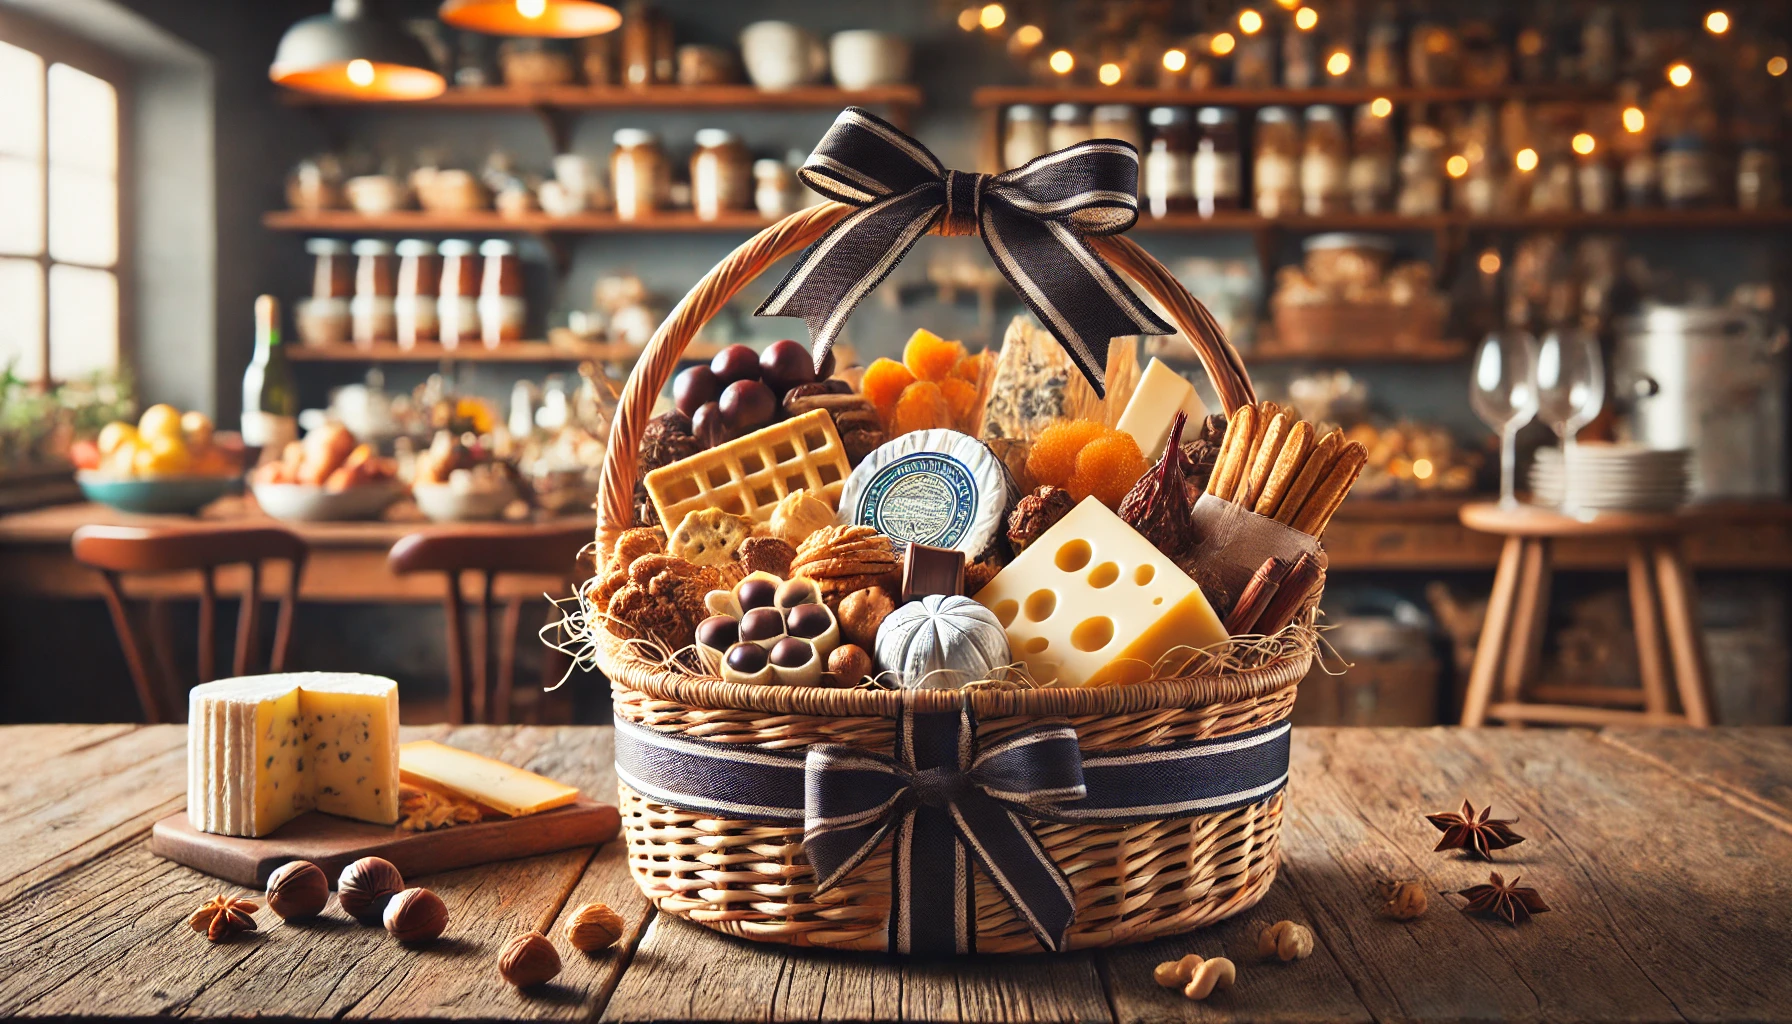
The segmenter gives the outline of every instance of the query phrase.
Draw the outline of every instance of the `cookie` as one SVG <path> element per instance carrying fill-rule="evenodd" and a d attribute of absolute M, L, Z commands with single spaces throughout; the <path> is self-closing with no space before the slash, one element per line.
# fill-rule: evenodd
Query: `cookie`
<path fill-rule="evenodd" d="M 792 544 L 780 538 L 769 536 L 753 536 L 743 543 L 739 552 L 741 563 L 747 572 L 765 571 L 784 579 L 789 578 L 796 549 Z"/>
<path fill-rule="evenodd" d="M 734 560 L 742 544 L 751 535 L 753 520 L 709 507 L 689 512 L 671 534 L 667 547 L 670 554 L 699 565 L 720 565 Z"/>
<path fill-rule="evenodd" d="M 774 507 L 769 518 L 770 535 L 780 539 L 791 545 L 798 545 L 820 529 L 833 526 L 836 518 L 834 509 L 825 501 L 812 495 L 808 490 L 799 488 L 784 496 Z"/>

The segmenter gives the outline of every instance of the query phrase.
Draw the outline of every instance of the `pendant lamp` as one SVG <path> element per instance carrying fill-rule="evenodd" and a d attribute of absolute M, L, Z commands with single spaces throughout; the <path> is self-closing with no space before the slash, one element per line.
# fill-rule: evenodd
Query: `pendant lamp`
<path fill-rule="evenodd" d="M 614 7 L 594 0 L 444 0 L 439 10 L 440 19 L 452 27 L 495 35 L 564 38 L 587 37 L 612 31 L 621 24 L 621 16 Z"/>
<path fill-rule="evenodd" d="M 302 19 L 287 30 L 279 43 L 269 74 L 272 81 L 297 90 L 326 95 L 379 100 L 422 100 L 442 94 L 447 82 L 434 69 L 423 43 L 399 27 L 370 15 L 363 0 L 333 0 L 331 12 Z"/>

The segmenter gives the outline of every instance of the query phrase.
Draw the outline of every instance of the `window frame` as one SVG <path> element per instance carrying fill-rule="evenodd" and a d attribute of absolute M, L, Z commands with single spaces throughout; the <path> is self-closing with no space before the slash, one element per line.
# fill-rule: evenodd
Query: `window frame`
<path fill-rule="evenodd" d="M 117 286 L 117 368 L 126 373 L 134 367 L 133 288 L 132 266 L 134 211 L 132 181 L 132 98 L 130 65 L 119 57 L 73 35 L 26 16 L 0 8 L 0 40 L 35 53 L 44 63 L 44 115 L 40 141 L 41 161 L 40 202 L 43 213 L 40 249 L 36 256 L 1 254 L 0 259 L 33 259 L 39 264 L 41 317 L 39 347 L 41 370 L 37 384 L 46 389 L 58 383 L 52 376 L 50 288 L 50 269 L 56 265 L 110 270 Z M 50 205 L 48 75 L 53 64 L 64 64 L 108 82 L 116 96 L 117 163 L 115 176 L 117 221 L 117 258 L 108 269 L 53 259 L 50 254 Z"/>

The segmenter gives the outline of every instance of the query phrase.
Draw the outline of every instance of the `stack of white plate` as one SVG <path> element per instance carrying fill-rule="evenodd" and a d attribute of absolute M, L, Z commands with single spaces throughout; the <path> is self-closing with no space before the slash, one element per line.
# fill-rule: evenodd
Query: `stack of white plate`
<path fill-rule="evenodd" d="M 1573 447 L 1565 475 L 1562 449 L 1554 447 L 1538 449 L 1530 475 L 1534 503 L 1547 506 L 1564 506 L 1564 479 L 1572 481 L 1572 506 L 1583 511 L 1669 511 L 1684 503 L 1688 496 L 1690 451 L 1686 449 L 1657 450 L 1633 444 L 1594 442 L 1581 442 Z"/>

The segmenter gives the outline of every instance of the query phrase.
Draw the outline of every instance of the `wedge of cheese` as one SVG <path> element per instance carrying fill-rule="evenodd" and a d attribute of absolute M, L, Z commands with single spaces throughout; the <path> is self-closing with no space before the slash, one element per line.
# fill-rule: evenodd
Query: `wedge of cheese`
<path fill-rule="evenodd" d="M 401 777 L 404 782 L 460 795 L 484 807 L 511 817 L 523 816 L 566 805 L 575 800 L 580 790 L 491 758 L 425 739 L 405 744 L 400 748 Z"/>
<path fill-rule="evenodd" d="M 1155 461 L 1162 455 L 1176 411 L 1185 411 L 1188 415 L 1183 436 L 1185 441 L 1193 439 L 1199 431 L 1207 411 L 1193 384 L 1158 359 L 1152 358 L 1117 423 L 1117 428 L 1133 436 L 1147 459 Z"/>
<path fill-rule="evenodd" d="M 1099 685 L 1140 681 L 1150 677 L 1159 658 L 1176 648 L 1201 648 L 1225 641 L 1228 635 L 1196 582 L 1096 498 L 1090 496 L 1036 540 L 974 596 L 1004 625 L 1013 654 L 1025 662 L 1036 682 L 1064 685 Z"/>
<path fill-rule="evenodd" d="M 312 809 L 380 824 L 394 824 L 398 817 L 398 684 L 383 677 L 344 673 L 291 673 L 221 680 L 196 687 L 189 693 L 188 818 L 196 829 L 219 834 L 252 837 L 266 836 L 297 815 Z"/>

